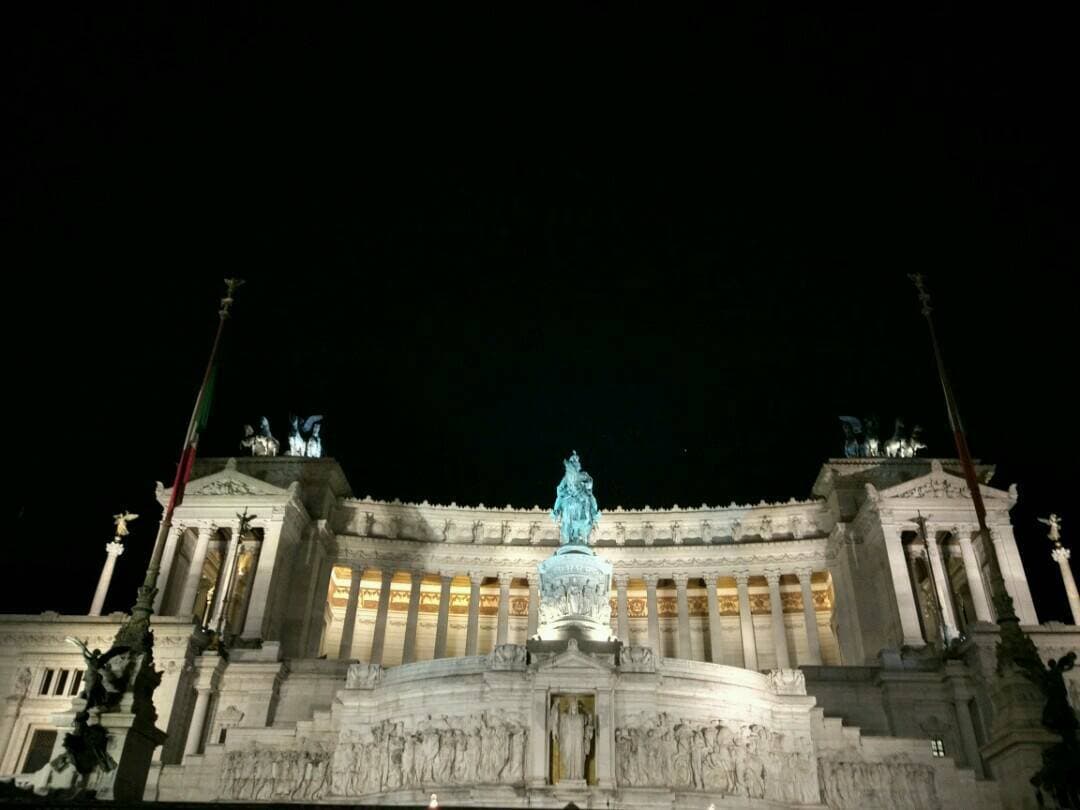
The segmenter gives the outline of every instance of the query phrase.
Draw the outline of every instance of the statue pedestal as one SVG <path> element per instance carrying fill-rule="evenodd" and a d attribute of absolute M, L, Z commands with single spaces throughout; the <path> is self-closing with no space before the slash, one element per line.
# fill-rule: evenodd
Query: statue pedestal
<path fill-rule="evenodd" d="M 586 545 L 564 545 L 552 556 L 539 564 L 540 596 L 539 621 L 536 638 L 544 642 L 576 639 L 579 643 L 594 642 L 606 643 L 617 640 L 611 626 L 610 592 L 612 565 L 598 556 Z"/>
<path fill-rule="evenodd" d="M 155 727 L 154 722 L 146 716 L 124 711 L 101 714 L 99 723 L 109 734 L 108 752 L 117 763 L 115 768 L 107 772 L 96 772 L 89 785 L 98 799 L 132 801 L 142 800 L 154 750 L 166 740 L 166 734 Z"/>

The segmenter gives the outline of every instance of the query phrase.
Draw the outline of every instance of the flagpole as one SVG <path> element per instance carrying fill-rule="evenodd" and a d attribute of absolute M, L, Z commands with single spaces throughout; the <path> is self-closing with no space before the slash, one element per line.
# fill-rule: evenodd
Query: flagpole
<path fill-rule="evenodd" d="M 121 626 L 116 638 L 116 644 L 122 644 L 141 651 L 150 644 L 149 625 L 165 543 L 172 524 L 172 517 L 190 472 L 197 440 L 196 431 L 201 410 L 207 397 L 207 390 L 211 380 L 225 324 L 229 317 L 235 290 L 245 282 L 241 279 L 225 279 L 226 295 L 220 302 L 218 325 L 209 358 L 195 402 L 182 447 L 173 488 L 160 524 L 143 584 L 138 590 L 136 601 L 128 621 Z"/>

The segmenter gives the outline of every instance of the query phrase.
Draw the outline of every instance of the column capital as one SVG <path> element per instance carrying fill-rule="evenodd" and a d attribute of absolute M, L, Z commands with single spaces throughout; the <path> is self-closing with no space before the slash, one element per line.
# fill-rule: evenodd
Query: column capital
<path fill-rule="evenodd" d="M 1071 557 L 1071 550 L 1063 546 L 1058 546 L 1051 551 L 1051 555 L 1052 559 L 1059 563 L 1067 563 Z"/>
<path fill-rule="evenodd" d="M 616 573 L 613 577 L 617 588 L 625 590 L 627 588 L 630 577 L 628 573 Z"/>
<path fill-rule="evenodd" d="M 452 571 L 440 570 L 439 575 L 441 580 L 448 583 L 452 581 L 455 577 L 456 573 Z"/>
<path fill-rule="evenodd" d="M 672 573 L 671 577 L 675 583 L 676 587 L 685 591 L 688 583 L 689 575 L 683 572 Z"/>
<path fill-rule="evenodd" d="M 414 588 L 415 588 L 420 586 L 425 575 L 423 571 L 413 571 L 410 573 L 411 583 Z"/>
<path fill-rule="evenodd" d="M 808 565 L 802 565 L 794 569 L 794 572 L 801 582 L 805 580 L 808 585 L 813 572 L 813 567 Z"/>
<path fill-rule="evenodd" d="M 539 574 L 536 572 L 530 572 L 525 575 L 530 588 L 538 587 L 539 583 Z"/>
<path fill-rule="evenodd" d="M 395 573 L 394 569 L 387 568 L 383 568 L 381 571 L 381 579 L 384 586 L 389 584 L 392 580 Z"/>
<path fill-rule="evenodd" d="M 740 570 L 732 572 L 733 577 L 736 581 L 737 585 L 744 587 L 748 586 L 748 582 L 750 577 L 750 572 L 747 570 Z"/>
<path fill-rule="evenodd" d="M 660 577 L 658 574 L 648 573 L 642 575 L 647 587 L 651 589 L 655 589 L 659 581 Z"/>
<path fill-rule="evenodd" d="M 468 577 L 469 575 L 470 582 L 473 587 L 479 587 L 486 575 L 481 572 L 469 572 Z"/>
<path fill-rule="evenodd" d="M 763 574 L 765 577 L 770 587 L 779 585 L 779 580 L 782 574 L 781 570 L 777 568 L 770 568 L 764 570 Z"/>
<path fill-rule="evenodd" d="M 124 548 L 123 544 L 117 540 L 113 540 L 106 544 L 105 547 L 108 554 L 117 557 L 123 554 Z"/>
<path fill-rule="evenodd" d="M 499 572 L 497 576 L 499 584 L 501 589 L 509 588 L 515 575 L 510 572 Z"/>
<path fill-rule="evenodd" d="M 209 521 L 205 522 L 200 522 L 198 528 L 198 532 L 200 536 L 205 536 L 207 537 L 217 531 L 218 525 L 214 522 Z"/>

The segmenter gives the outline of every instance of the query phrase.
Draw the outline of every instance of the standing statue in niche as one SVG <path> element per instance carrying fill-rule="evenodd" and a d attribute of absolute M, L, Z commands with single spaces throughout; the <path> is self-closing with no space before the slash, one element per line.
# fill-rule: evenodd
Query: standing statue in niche
<path fill-rule="evenodd" d="M 593 529 L 599 519 L 600 515 L 596 499 L 593 493 L 593 480 L 582 468 L 578 455 L 575 450 L 569 459 L 564 461 L 565 474 L 557 488 L 557 498 L 551 514 L 553 520 L 560 524 L 560 545 L 587 545 Z"/>
<path fill-rule="evenodd" d="M 585 781 L 585 762 L 590 752 L 594 728 L 591 716 L 581 712 L 581 702 L 571 698 L 567 711 L 560 710 L 558 700 L 553 704 L 549 713 L 549 724 L 553 740 L 558 743 L 561 781 Z"/>

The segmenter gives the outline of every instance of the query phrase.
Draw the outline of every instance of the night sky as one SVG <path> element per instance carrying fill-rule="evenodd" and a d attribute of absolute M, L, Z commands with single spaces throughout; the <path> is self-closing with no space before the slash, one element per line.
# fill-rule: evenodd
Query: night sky
<path fill-rule="evenodd" d="M 1065 597 L 1038 515 L 1062 513 L 1067 542 L 1080 531 L 1075 505 L 1074 300 L 1069 275 L 1076 266 L 1075 52 L 1066 22 L 1027 8 L 999 17 L 947 5 L 926 16 L 777 17 L 764 11 L 629 18 L 590 6 L 562 16 L 386 19 L 243 7 L 50 7 L 2 26 L 8 58 L 2 184 L 7 373 L 6 579 L 0 611 L 87 610 L 117 510 L 139 511 L 105 610 L 128 608 L 148 560 L 156 522 L 154 480 L 170 480 L 213 333 L 223 276 L 242 276 L 203 455 L 238 455 L 242 426 L 265 414 L 284 442 L 287 413 L 325 413 L 324 448 L 342 464 L 358 497 L 550 507 L 565 455 L 577 448 L 604 508 L 805 499 L 821 463 L 842 451 L 838 414 L 879 415 L 886 436 L 896 415 L 924 426 L 929 455 L 955 456 L 928 337 L 907 272 L 924 272 L 974 454 L 999 466 L 994 485 L 1020 484 L 1014 523 L 1041 619 L 1066 619 Z"/>

